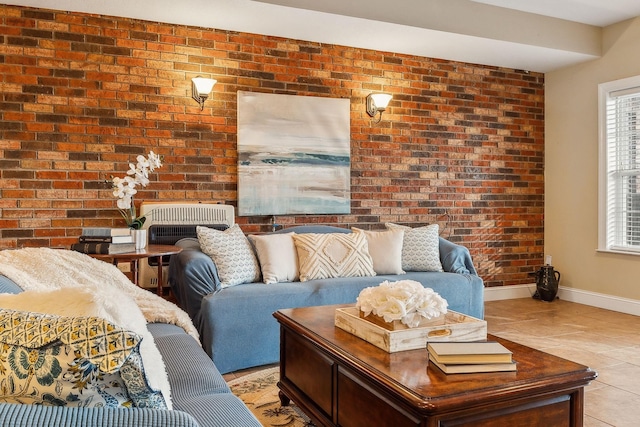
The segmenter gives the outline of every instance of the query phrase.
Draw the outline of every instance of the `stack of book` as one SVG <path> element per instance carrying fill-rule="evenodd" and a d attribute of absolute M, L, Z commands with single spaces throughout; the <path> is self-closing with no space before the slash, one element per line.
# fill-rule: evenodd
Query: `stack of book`
<path fill-rule="evenodd" d="M 429 363 L 436 366 L 447 374 L 460 373 L 495 372 L 506 371 L 516 371 L 516 364 L 512 358 L 512 352 L 498 342 L 492 341 L 485 341 L 481 342 L 430 342 L 426 345 L 429 357 Z"/>
<path fill-rule="evenodd" d="M 88 227 L 83 229 L 78 242 L 71 245 L 71 249 L 80 252 L 88 254 L 117 254 L 135 251 L 135 244 L 129 228 Z"/>

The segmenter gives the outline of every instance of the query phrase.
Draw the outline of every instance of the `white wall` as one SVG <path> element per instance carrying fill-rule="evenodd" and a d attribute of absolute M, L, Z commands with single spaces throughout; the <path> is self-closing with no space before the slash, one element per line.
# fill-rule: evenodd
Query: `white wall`
<path fill-rule="evenodd" d="M 640 17 L 605 28 L 603 35 L 603 54 L 601 58 L 578 65 L 547 73 L 545 79 L 546 112 L 545 195 L 545 255 L 552 255 L 554 267 L 562 273 L 560 286 L 626 298 L 640 300 L 640 256 L 600 253 L 596 252 L 598 237 L 598 84 L 640 74 Z"/>

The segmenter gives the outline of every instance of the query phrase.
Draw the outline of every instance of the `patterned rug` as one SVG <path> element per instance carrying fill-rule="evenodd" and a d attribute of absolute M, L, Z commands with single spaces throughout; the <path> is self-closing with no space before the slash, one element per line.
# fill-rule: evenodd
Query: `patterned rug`
<path fill-rule="evenodd" d="M 279 379 L 279 367 L 273 367 L 244 376 L 240 378 L 229 381 L 228 384 L 234 394 L 240 398 L 256 417 L 263 426 L 312 427 L 315 425 L 300 410 L 293 402 L 288 406 L 281 406 L 278 394 L 277 382 Z"/>

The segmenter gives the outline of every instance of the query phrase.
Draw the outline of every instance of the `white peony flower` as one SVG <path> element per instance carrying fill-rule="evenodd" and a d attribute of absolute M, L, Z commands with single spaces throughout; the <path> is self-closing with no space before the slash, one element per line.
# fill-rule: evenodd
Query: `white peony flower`
<path fill-rule="evenodd" d="M 369 287 L 362 290 L 357 298 L 356 307 L 366 315 L 373 314 L 382 318 L 387 322 L 398 320 L 410 327 L 417 327 L 422 319 L 431 319 L 447 313 L 448 302 L 430 288 L 425 288 L 419 282 L 411 280 L 402 280 L 394 282 L 386 281 L 375 287 Z"/>

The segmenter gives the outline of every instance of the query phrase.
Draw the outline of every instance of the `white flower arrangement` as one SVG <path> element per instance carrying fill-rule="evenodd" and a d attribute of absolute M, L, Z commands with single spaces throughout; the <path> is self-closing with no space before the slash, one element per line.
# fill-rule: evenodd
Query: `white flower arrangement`
<path fill-rule="evenodd" d="M 124 178 L 112 177 L 113 196 L 117 198 L 117 206 L 128 227 L 135 229 L 140 229 L 144 223 L 146 218 L 137 216 L 136 209 L 133 200 L 134 196 L 137 192 L 135 187 L 138 185 L 145 187 L 149 184 L 149 173 L 162 166 L 162 159 L 152 151 L 150 151 L 147 158 L 141 155 L 136 156 L 137 164 L 129 163 L 130 168 Z"/>
<path fill-rule="evenodd" d="M 389 323 L 399 320 L 410 328 L 417 327 L 422 319 L 432 319 L 447 313 L 448 302 L 432 289 L 423 287 L 419 282 L 411 280 L 401 280 L 394 282 L 384 281 L 380 285 L 363 289 L 357 299 L 356 306 L 366 316 L 372 313 L 382 318 Z"/>

